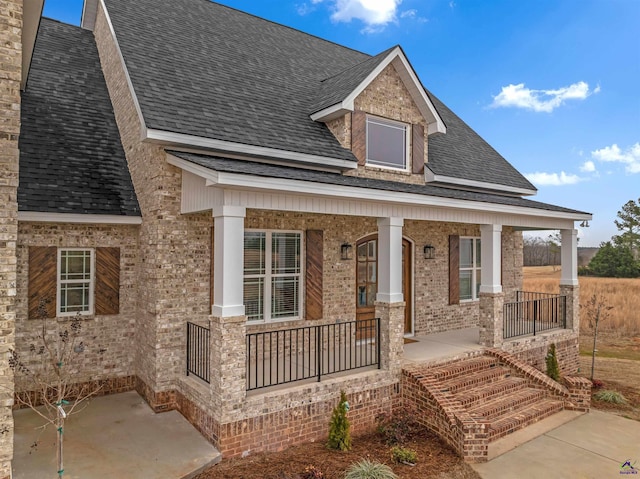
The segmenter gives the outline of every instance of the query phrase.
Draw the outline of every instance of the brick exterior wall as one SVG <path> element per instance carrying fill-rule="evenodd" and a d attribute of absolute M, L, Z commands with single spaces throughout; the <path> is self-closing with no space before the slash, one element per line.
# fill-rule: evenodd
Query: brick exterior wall
<path fill-rule="evenodd" d="M 120 248 L 120 301 L 119 314 L 103 316 L 84 316 L 80 339 L 86 347 L 80 355 L 82 368 L 77 375 L 74 382 L 130 377 L 136 374 L 134 365 L 136 308 L 139 289 L 136 276 L 138 269 L 138 237 L 139 227 L 126 225 L 61 224 L 20 222 L 18 233 L 17 262 L 17 281 L 18 293 L 16 299 L 16 349 L 31 369 L 37 369 L 40 362 L 38 356 L 30 352 L 30 344 L 38 346 L 42 327 L 42 320 L 28 318 L 29 246 L 81 247 L 92 248 L 110 246 Z M 58 328 L 68 328 L 69 322 L 60 320 L 46 320 L 48 334 L 55 335 Z M 15 382 L 17 391 L 28 391 L 32 385 L 21 374 L 16 374 Z"/>
<path fill-rule="evenodd" d="M 570 330 L 558 330 L 556 331 L 504 342 L 501 349 L 510 353 L 522 361 L 532 366 L 541 371 L 546 372 L 546 365 L 545 358 L 549 347 L 553 342 L 556 346 L 556 354 L 560 369 L 562 375 L 573 375 L 579 373 L 579 348 L 578 335 Z"/>
<path fill-rule="evenodd" d="M 212 222 L 210 213 L 182 215 L 180 209 L 181 170 L 166 163 L 166 155 L 162 147 L 140 141 L 141 125 L 127 83 L 122 64 L 103 12 L 100 7 L 94 32 L 103 70 L 114 108 L 115 114 L 131 175 L 143 216 L 143 223 L 140 228 L 138 284 L 139 290 L 135 334 L 135 367 L 140 380 L 155 392 L 173 389 L 176 378 L 183 375 L 185 360 L 185 321 L 190 320 L 206 320 L 209 314 L 210 229 Z"/>
<path fill-rule="evenodd" d="M 21 41 L 22 23 L 22 0 L 2 0 L 0 4 L 0 209 L 0 328 L 2 332 L 0 340 L 0 354 L 6 359 L 9 350 L 14 346 L 16 275 L 17 210 L 18 163 L 19 159 L 18 140 L 20 128 L 20 92 L 22 49 Z M 13 421 L 11 411 L 13 396 L 13 375 L 6 361 L 2 361 L 0 373 L 0 478 L 10 478 L 13 449 Z"/>

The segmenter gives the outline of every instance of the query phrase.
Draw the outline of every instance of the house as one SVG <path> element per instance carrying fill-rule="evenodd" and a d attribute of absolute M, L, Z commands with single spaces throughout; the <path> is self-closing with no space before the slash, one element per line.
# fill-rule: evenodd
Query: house
<path fill-rule="evenodd" d="M 3 346 L 25 354 L 42 326 L 43 316 L 62 323 L 81 313 L 88 345 L 80 381 L 104 380 L 106 393 L 136 389 L 156 412 L 177 409 L 227 456 L 284 448 L 290 443 L 321 439 L 341 388 L 347 391 L 352 407 L 350 414 L 356 432 L 373 426 L 376 416 L 414 395 L 427 394 L 433 407 L 423 419 L 471 461 L 486 459 L 487 425 L 447 409 L 422 372 L 403 366 L 404 338 L 479 327 L 477 342 L 499 361 L 544 385 L 567 406 L 585 408 L 579 379 L 566 386 L 547 384 L 539 370 L 550 343 L 556 344 L 565 374 L 577 372 L 579 315 L 575 221 L 591 220 L 591 214 L 530 200 L 536 188 L 421 83 L 400 45 L 371 56 L 206 0 L 85 0 L 81 28 L 40 17 L 42 1 L 10 0 L 0 15 L 2 30 L 0 149 L 2 212 L 0 249 Z M 522 230 L 559 229 L 562 237 L 562 279 L 558 296 L 522 296 Z M 11 395 L 3 396 L 5 432 L 0 438 L 3 466 L 0 477 L 8 476 L 11 456 Z M 2 379 L 19 394 L 30 392 L 21 375 L 11 376 L 5 364 Z M 477 359 L 461 369 L 477 372 L 483 360 Z M 541 323 L 547 332 L 535 335 L 527 327 Z M 481 437 L 477 450 L 468 445 Z"/>

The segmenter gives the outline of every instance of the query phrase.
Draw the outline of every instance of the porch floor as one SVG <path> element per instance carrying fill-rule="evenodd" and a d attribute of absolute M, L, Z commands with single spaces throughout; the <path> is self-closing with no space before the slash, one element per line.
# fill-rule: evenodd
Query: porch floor
<path fill-rule="evenodd" d="M 176 479 L 189 477 L 220 460 L 220 453 L 182 416 L 176 410 L 156 415 L 135 391 L 94 398 L 84 410 L 67 420 L 64 433 L 64 477 L 71 479 L 101 479 L 105 477 L 127 479 Z M 56 476 L 55 430 L 50 425 L 42 434 L 39 428 L 43 423 L 43 419 L 29 409 L 20 409 L 13 412 L 15 424 L 13 474 L 13 479 L 30 479 Z M 31 447 L 35 440 L 39 440 L 37 448 Z"/>
<path fill-rule="evenodd" d="M 449 331 L 427 335 L 408 338 L 408 340 L 404 346 L 404 362 L 409 364 L 414 363 L 421 363 L 438 362 L 445 359 L 457 357 L 464 357 L 484 349 L 479 343 L 479 327 L 469 328 Z"/>

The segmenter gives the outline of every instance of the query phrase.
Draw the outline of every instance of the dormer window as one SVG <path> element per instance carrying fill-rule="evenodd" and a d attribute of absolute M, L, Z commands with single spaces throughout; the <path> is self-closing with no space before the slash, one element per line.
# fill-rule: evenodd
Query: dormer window
<path fill-rule="evenodd" d="M 409 163 L 407 158 L 408 146 L 408 125 L 400 122 L 369 116 L 367 116 L 366 123 L 366 164 L 379 167 L 403 170 L 408 170 Z"/>

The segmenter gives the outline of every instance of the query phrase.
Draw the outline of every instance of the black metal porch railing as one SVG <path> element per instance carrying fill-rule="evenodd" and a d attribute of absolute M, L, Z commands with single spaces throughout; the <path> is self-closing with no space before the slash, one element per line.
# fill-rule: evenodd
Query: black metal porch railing
<path fill-rule="evenodd" d="M 505 303 L 503 309 L 503 338 L 507 339 L 527 335 L 535 335 L 540 332 L 561 328 L 566 328 L 566 296 L 544 293 L 516 291 L 516 302 Z"/>
<path fill-rule="evenodd" d="M 247 391 L 314 378 L 320 381 L 322 376 L 370 366 L 380 367 L 380 318 L 303 327 L 273 331 L 252 333 L 247 334 Z"/>
<path fill-rule="evenodd" d="M 187 370 L 186 372 L 187 376 L 192 374 L 209 383 L 210 381 L 210 329 L 187 321 L 187 346 L 186 354 Z"/>

